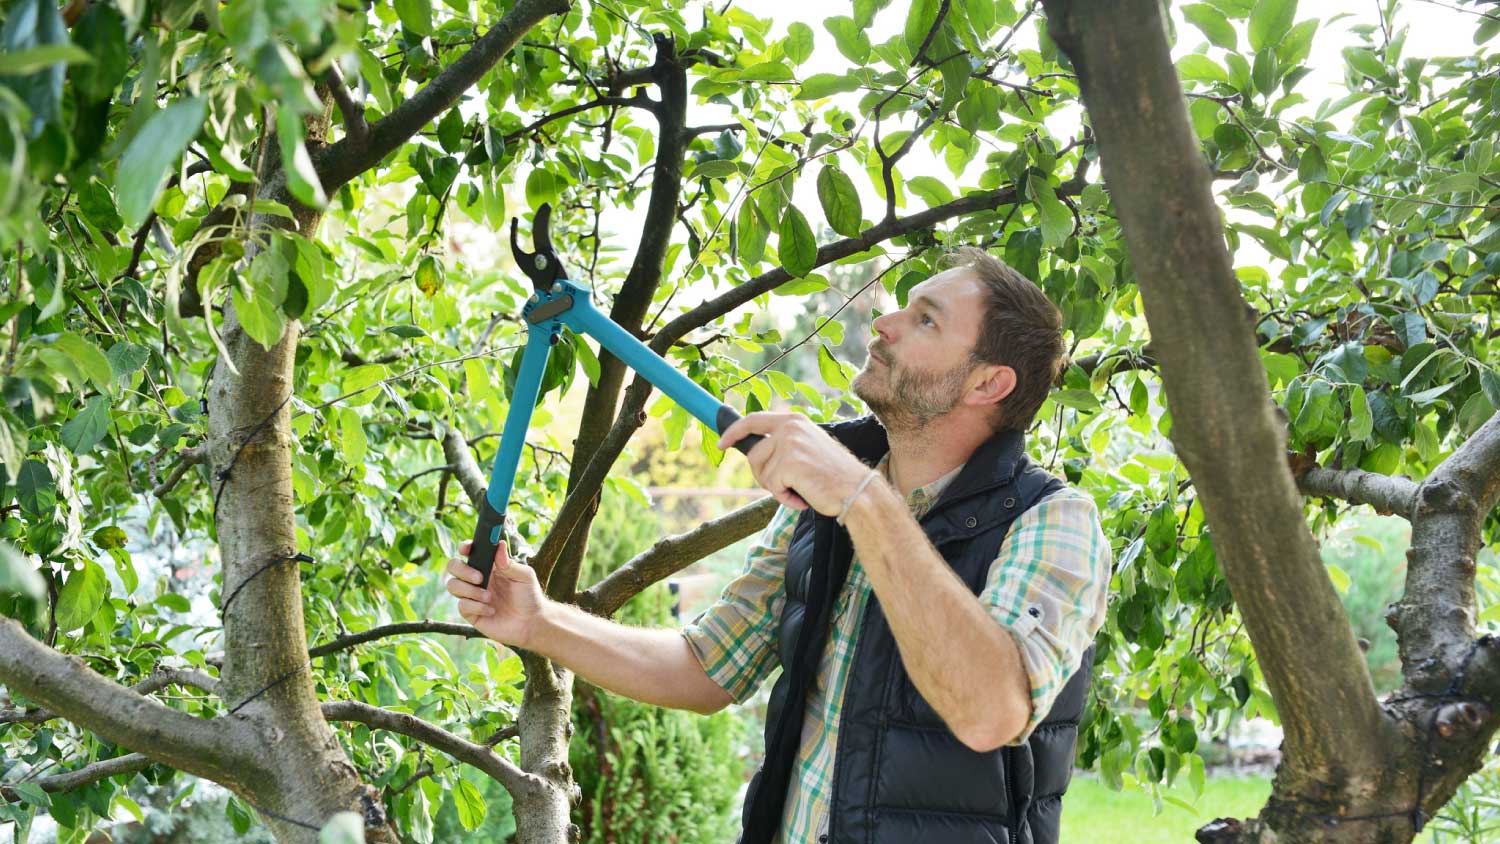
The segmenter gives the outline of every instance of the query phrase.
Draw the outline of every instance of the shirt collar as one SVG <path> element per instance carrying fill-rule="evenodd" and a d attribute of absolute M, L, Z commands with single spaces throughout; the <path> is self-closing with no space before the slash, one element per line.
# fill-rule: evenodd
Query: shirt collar
<path fill-rule="evenodd" d="M 943 492 L 962 470 L 965 464 L 961 464 L 949 472 L 907 494 L 905 500 L 910 509 L 923 513 L 932 506 Z M 889 463 L 890 455 L 888 451 L 878 462 L 876 468 L 887 481 L 891 482 Z"/>

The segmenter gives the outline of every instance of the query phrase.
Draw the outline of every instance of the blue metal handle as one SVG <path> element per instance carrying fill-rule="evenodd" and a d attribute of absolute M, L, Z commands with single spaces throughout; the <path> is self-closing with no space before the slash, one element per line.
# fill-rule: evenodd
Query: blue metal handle
<path fill-rule="evenodd" d="M 522 312 L 528 319 L 528 337 L 486 495 L 482 501 L 468 564 L 483 573 L 482 585 L 487 585 L 522 451 L 552 345 L 557 342 L 562 325 L 577 333 L 594 336 L 602 346 L 705 424 L 721 434 L 741 416 L 690 379 L 594 307 L 588 290 L 568 280 L 559 280 L 530 299 Z M 734 448 L 746 453 L 763 438 L 759 435 L 749 435 L 736 442 Z"/>
<path fill-rule="evenodd" d="M 514 386 L 499 449 L 494 460 L 489 487 L 479 508 L 480 514 L 467 562 L 483 574 L 482 586 L 487 586 L 494 558 L 502 536 L 502 529 L 522 451 L 552 346 L 557 340 L 559 332 L 556 322 L 550 320 L 542 324 L 528 324 L 528 339 Z"/>

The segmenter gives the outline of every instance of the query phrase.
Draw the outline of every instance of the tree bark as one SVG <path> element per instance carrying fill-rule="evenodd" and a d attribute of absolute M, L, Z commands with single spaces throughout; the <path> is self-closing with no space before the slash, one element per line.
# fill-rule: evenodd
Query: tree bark
<path fill-rule="evenodd" d="M 1044 0 L 1051 34 L 1078 71 L 1084 102 L 1098 141 L 1104 174 L 1133 262 L 1174 420 L 1171 438 L 1199 493 L 1222 565 L 1277 706 L 1286 737 L 1271 802 L 1241 840 L 1267 840 L 1279 832 L 1283 841 L 1366 841 L 1395 830 L 1399 817 L 1344 824 L 1327 834 L 1324 818 L 1378 813 L 1404 798 L 1410 806 L 1409 783 L 1389 768 L 1393 755 L 1412 746 L 1377 703 L 1364 660 L 1304 518 L 1301 500 L 1285 460 L 1285 434 L 1274 415 L 1267 382 L 1227 250 L 1209 169 L 1192 130 L 1156 0 Z"/>
<path fill-rule="evenodd" d="M 294 386 L 294 358 L 302 324 L 290 319 L 279 342 L 266 350 L 240 326 L 232 302 L 225 302 L 222 338 L 230 356 L 217 362 L 209 392 L 209 449 L 217 536 L 223 564 L 221 597 L 225 650 L 222 678 L 223 696 L 231 716 L 256 733 L 262 774 L 244 784 L 244 792 L 282 843 L 314 844 L 320 827 L 337 812 L 354 811 L 365 820 L 367 841 L 396 843 L 398 836 L 386 821 L 380 797 L 362 781 L 320 711 L 306 641 L 295 534 L 290 399 Z M 291 196 L 277 155 L 267 154 L 261 171 L 262 195 L 292 207 L 295 224 L 262 214 L 251 217 L 251 230 L 266 231 L 292 225 L 300 236 L 313 237 L 322 214 L 299 205 Z M 322 113 L 306 119 L 308 145 L 317 147 L 327 135 L 329 102 Z"/>

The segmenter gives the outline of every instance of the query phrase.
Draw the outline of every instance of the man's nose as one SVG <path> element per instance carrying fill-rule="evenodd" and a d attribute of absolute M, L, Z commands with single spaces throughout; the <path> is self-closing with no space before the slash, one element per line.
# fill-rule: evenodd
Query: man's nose
<path fill-rule="evenodd" d="M 891 330 L 893 326 L 893 318 L 894 312 L 882 314 L 874 319 L 872 323 L 872 327 L 878 336 L 884 341 L 889 342 L 891 339 Z"/>

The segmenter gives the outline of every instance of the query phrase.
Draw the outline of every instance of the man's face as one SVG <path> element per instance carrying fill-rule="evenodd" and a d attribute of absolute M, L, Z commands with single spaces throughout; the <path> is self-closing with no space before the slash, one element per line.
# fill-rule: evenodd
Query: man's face
<path fill-rule="evenodd" d="M 975 364 L 971 357 L 985 306 L 980 286 L 970 270 L 956 267 L 933 276 L 910 289 L 907 308 L 882 315 L 873 322 L 877 337 L 868 344 L 869 360 L 851 384 L 855 394 L 864 400 L 889 431 L 917 430 L 952 410 L 961 399 Z"/>

